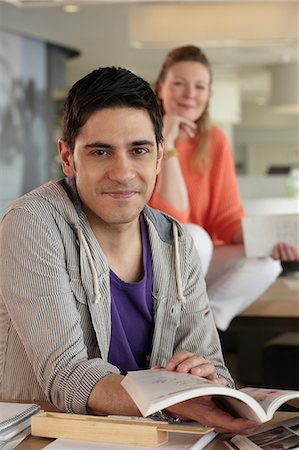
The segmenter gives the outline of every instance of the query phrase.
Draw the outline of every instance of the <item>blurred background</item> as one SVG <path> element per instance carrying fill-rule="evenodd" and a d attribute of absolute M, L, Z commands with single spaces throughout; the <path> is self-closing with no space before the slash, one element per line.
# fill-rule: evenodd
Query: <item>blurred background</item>
<path fill-rule="evenodd" d="M 298 67 L 299 1 L 268 1 L 194 1 L 48 0 L 0 0 L 0 215 L 15 198 L 49 180 L 60 178 L 62 174 L 57 156 L 56 143 L 61 131 L 61 118 L 65 96 L 72 84 L 96 67 L 114 65 L 129 68 L 153 84 L 165 56 L 171 48 L 186 44 L 194 44 L 203 48 L 210 60 L 213 71 L 213 82 L 210 109 L 212 119 L 228 136 L 233 152 L 241 197 L 247 214 L 299 213 L 299 121 L 298 94 L 299 80 Z M 291 262 L 282 273 L 293 277 L 280 277 L 256 303 L 232 323 L 231 329 L 237 341 L 238 357 L 233 352 L 227 362 L 237 382 L 294 388 L 298 386 L 298 361 L 299 269 L 298 262 Z"/>
<path fill-rule="evenodd" d="M 50 179 L 60 177 L 61 173 L 56 154 L 56 141 L 60 134 L 60 121 L 65 95 L 73 83 L 96 67 L 110 65 L 127 67 L 153 84 L 166 53 L 175 46 L 193 43 L 203 48 L 211 61 L 213 72 L 211 115 L 214 122 L 224 130 L 232 144 L 241 197 L 247 209 L 289 212 L 298 211 L 299 116 L 298 111 L 298 43 L 299 1 L 168 1 L 36 0 L 0 0 L 0 214 L 13 199 Z"/>

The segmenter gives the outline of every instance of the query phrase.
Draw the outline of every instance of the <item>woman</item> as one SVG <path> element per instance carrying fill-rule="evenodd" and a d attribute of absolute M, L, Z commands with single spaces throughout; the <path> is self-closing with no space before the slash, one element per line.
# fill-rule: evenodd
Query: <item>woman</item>
<path fill-rule="evenodd" d="M 156 83 L 156 93 L 160 101 L 164 120 L 165 155 L 154 193 L 150 201 L 150 206 L 164 211 L 173 216 L 189 228 L 200 256 L 203 271 L 206 277 L 208 292 L 217 327 L 221 330 L 225 330 L 236 315 L 262 294 L 281 272 L 280 260 L 293 260 L 299 257 L 297 251 L 288 245 L 279 243 L 274 247 L 271 258 L 246 258 L 244 252 L 241 219 L 244 213 L 240 200 L 231 150 L 228 142 L 221 130 L 211 124 L 208 111 L 212 77 L 211 69 L 207 56 L 196 46 L 184 46 L 170 51 L 165 60 Z"/>

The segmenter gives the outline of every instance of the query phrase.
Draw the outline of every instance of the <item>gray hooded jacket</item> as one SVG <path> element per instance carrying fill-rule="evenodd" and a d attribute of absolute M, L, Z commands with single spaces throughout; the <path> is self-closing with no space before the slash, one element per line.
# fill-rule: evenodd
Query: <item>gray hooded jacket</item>
<path fill-rule="evenodd" d="M 89 394 L 98 380 L 109 373 L 119 373 L 118 369 L 107 361 L 110 342 L 110 280 L 107 260 L 90 227 L 82 208 L 72 178 L 56 182 L 50 182 L 18 199 L 6 212 L 3 218 L 0 231 L 0 398 L 12 400 L 49 401 L 62 411 L 85 414 Z M 217 331 L 215 327 L 197 254 L 191 238 L 175 220 L 146 206 L 143 212 L 148 226 L 153 265 L 153 289 L 152 294 L 155 322 L 151 356 L 149 365 L 163 365 L 176 352 L 183 349 L 202 355 L 214 364 L 218 375 L 224 376 L 232 387 L 233 383 L 223 361 Z"/>

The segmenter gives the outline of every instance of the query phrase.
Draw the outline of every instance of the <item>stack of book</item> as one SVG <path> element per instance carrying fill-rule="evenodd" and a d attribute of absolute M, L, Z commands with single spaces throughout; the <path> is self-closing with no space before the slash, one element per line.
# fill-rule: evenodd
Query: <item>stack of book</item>
<path fill-rule="evenodd" d="M 18 435 L 22 439 L 30 434 L 31 417 L 35 414 L 42 410 L 38 405 L 34 404 L 22 403 L 12 403 L 0 402 L 0 448 L 4 449 L 12 448 L 10 444 Z"/>

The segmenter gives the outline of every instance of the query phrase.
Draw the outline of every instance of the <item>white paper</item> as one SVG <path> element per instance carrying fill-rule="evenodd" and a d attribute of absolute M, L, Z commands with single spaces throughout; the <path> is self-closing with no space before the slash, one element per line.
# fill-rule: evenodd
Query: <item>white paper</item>
<path fill-rule="evenodd" d="M 44 448 L 46 449 L 53 450 L 121 450 L 135 450 L 139 449 L 148 450 L 153 450 L 153 447 L 139 446 L 135 445 L 113 444 L 96 442 L 80 441 L 61 439 L 57 439 Z M 190 450 L 194 449 L 199 450 L 203 447 L 196 446 L 195 444 L 200 442 L 199 435 L 182 433 L 169 433 L 169 441 L 161 447 L 157 447 L 162 449 L 183 450 Z"/>
<path fill-rule="evenodd" d="M 30 425 L 32 415 L 33 415 L 40 411 L 39 406 L 34 404 L 0 402 L 0 441 L 7 441 Z"/>
<path fill-rule="evenodd" d="M 24 403 L 18 403 L 0 402 L 0 424 L 5 421 L 8 420 L 12 419 L 12 422 L 16 416 L 25 412 L 32 406 L 34 406 L 34 404 Z"/>
<path fill-rule="evenodd" d="M 25 429 L 7 441 L 0 441 L 0 450 L 12 450 L 16 448 L 29 434 L 30 436 L 31 428 L 30 426 Z"/>
<path fill-rule="evenodd" d="M 295 247 L 299 250 L 299 214 L 279 214 L 277 215 L 269 215 L 247 216 L 243 217 L 242 221 L 245 249 L 246 255 L 249 257 L 262 257 L 270 255 L 275 244 L 283 242 Z"/>

